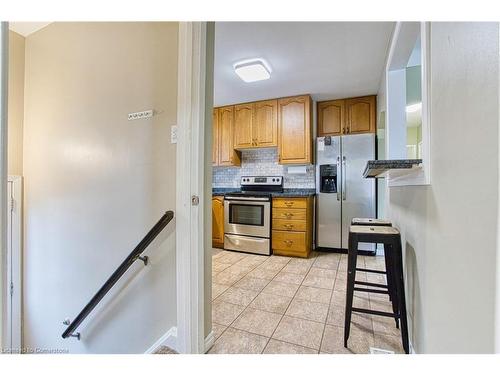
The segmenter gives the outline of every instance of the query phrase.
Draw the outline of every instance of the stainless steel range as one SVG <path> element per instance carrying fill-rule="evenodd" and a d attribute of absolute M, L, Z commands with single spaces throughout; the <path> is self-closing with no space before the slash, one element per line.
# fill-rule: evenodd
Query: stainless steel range
<path fill-rule="evenodd" d="M 224 248 L 227 250 L 233 250 L 258 254 L 271 255 L 271 202 L 272 198 L 271 193 L 283 191 L 283 176 L 242 176 L 240 182 L 241 188 L 241 192 L 226 194 L 224 200 Z"/>

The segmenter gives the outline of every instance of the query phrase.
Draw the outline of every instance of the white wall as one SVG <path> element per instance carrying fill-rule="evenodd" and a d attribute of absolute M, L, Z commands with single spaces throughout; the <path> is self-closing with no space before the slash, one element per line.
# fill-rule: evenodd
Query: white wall
<path fill-rule="evenodd" d="M 23 161 L 23 132 L 24 100 L 25 46 L 25 38 L 21 35 L 9 30 L 9 57 L 8 98 L 8 175 L 23 175 L 22 167 Z"/>
<path fill-rule="evenodd" d="M 431 23 L 431 153 L 432 173 L 430 186 L 410 187 L 393 187 L 388 190 L 387 215 L 401 231 L 405 255 L 408 300 L 413 345 L 417 353 L 492 353 L 494 349 L 495 279 L 496 268 L 499 146 L 498 128 L 499 48 L 499 27 L 497 23 Z M 383 84 L 380 94 L 385 95 Z"/>
<path fill-rule="evenodd" d="M 64 328 L 61 321 L 68 316 L 72 320 L 108 277 L 166 210 L 175 208 L 175 146 L 170 143 L 170 126 L 176 123 L 177 89 L 177 23 L 54 23 L 26 38 L 26 65 L 24 151 L 25 195 L 25 248 L 24 343 L 26 347 L 67 349 L 76 353 L 142 353 L 176 323 L 175 247 L 174 224 L 146 251 L 152 264 L 144 267 L 140 261 L 135 263 L 81 327 L 82 341 L 60 339 Z M 148 109 L 159 111 L 151 120 L 127 121 L 127 113 Z"/>

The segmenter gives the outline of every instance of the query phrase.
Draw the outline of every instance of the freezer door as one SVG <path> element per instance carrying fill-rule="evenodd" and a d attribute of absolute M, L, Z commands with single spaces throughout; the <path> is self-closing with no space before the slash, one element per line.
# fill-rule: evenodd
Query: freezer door
<path fill-rule="evenodd" d="M 340 192 L 341 170 L 340 137 L 331 137 L 331 145 L 325 144 L 325 137 L 318 137 L 316 146 L 317 154 L 316 187 L 317 191 L 316 208 L 316 247 L 329 248 L 341 248 L 342 243 L 341 238 L 341 231 L 342 227 L 341 222 L 341 196 Z M 320 193 L 321 187 L 320 165 L 326 164 L 336 165 L 337 169 L 337 188 L 338 193 Z"/>
<path fill-rule="evenodd" d="M 375 179 L 366 179 L 362 177 L 367 161 L 375 159 L 375 134 L 361 134 L 359 135 L 352 135 L 342 136 L 341 142 L 342 156 L 341 154 L 343 179 L 342 182 L 342 247 L 348 249 L 348 236 L 351 219 L 356 217 L 363 218 L 376 218 L 375 193 Z M 375 251 L 375 245 L 369 244 L 360 244 L 359 250 Z"/>

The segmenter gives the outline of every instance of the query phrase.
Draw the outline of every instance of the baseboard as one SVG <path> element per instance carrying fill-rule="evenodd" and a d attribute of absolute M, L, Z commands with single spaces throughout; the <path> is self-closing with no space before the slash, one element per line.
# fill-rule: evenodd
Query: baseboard
<path fill-rule="evenodd" d="M 213 329 L 207 336 L 205 339 L 205 345 L 204 343 L 205 353 L 206 353 L 210 350 L 214 343 L 215 339 Z"/>
<path fill-rule="evenodd" d="M 151 354 L 155 352 L 159 347 L 163 346 L 167 346 L 171 348 L 172 349 L 177 350 L 177 327 L 171 327 L 168 331 L 155 342 L 145 353 L 146 354 Z"/>

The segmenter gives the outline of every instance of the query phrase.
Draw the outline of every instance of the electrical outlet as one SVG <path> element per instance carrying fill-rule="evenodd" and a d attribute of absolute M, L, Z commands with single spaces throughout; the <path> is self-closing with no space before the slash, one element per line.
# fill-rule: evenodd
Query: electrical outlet
<path fill-rule="evenodd" d="M 138 112 L 128 114 L 128 121 L 135 120 L 150 118 L 153 116 L 153 110 L 148 110 L 144 111 Z"/>
<path fill-rule="evenodd" d="M 171 128 L 171 142 L 172 144 L 176 144 L 177 142 L 177 125 L 172 125 Z"/>

